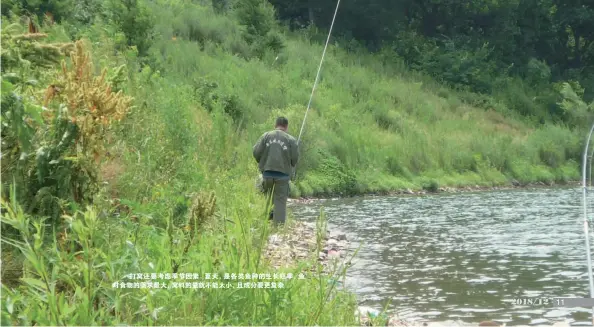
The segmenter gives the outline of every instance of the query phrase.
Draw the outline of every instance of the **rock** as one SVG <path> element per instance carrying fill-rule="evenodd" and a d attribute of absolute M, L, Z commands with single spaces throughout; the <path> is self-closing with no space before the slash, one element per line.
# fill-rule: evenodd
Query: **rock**
<path fill-rule="evenodd" d="M 342 249 L 346 249 L 348 245 L 348 242 L 347 242 L 343 240 L 344 241 L 340 241 L 336 244 L 337 246 L 338 247 Z"/>
<path fill-rule="evenodd" d="M 345 234 L 343 233 L 341 233 L 337 235 L 336 238 L 339 241 L 343 241 L 347 239 Z"/>
<path fill-rule="evenodd" d="M 333 249 L 329 251 L 328 252 L 328 258 L 339 258 L 340 256 L 340 252 Z"/>
<path fill-rule="evenodd" d="M 386 325 L 387 326 L 409 326 L 409 324 L 405 321 L 401 319 L 399 319 L 395 317 L 390 317 L 387 322 Z"/>
<path fill-rule="evenodd" d="M 322 270 L 325 274 L 330 273 L 331 263 L 342 257 L 347 255 L 348 242 L 344 233 L 333 237 L 326 236 L 327 240 L 322 242 L 323 250 L 317 250 L 317 233 L 315 224 L 300 222 L 296 222 L 288 233 L 269 235 L 268 242 L 264 254 L 266 258 L 276 269 L 294 266 L 301 261 L 307 260 L 310 265 L 306 269 L 314 272 L 318 270 L 317 265 L 307 259 L 313 258 L 317 255 L 316 261 L 322 265 Z M 341 239 L 337 241 L 337 237 Z"/>
<path fill-rule="evenodd" d="M 327 245 L 330 246 L 335 246 L 339 243 L 338 242 L 336 239 L 332 238 L 331 238 L 327 241 Z"/>
<path fill-rule="evenodd" d="M 500 326 L 500 324 L 496 322 L 492 321 L 483 321 L 481 322 L 480 322 L 478 326 Z"/>
<path fill-rule="evenodd" d="M 268 242 L 274 244 L 278 244 L 280 241 L 280 237 L 278 235 L 274 234 L 270 236 Z"/>
<path fill-rule="evenodd" d="M 405 193 L 408 194 L 414 194 L 414 192 L 410 189 L 406 189 Z"/>

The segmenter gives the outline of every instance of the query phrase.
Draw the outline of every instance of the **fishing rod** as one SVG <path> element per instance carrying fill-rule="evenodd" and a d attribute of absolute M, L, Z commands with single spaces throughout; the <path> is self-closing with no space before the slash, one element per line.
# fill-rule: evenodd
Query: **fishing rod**
<path fill-rule="evenodd" d="M 593 124 L 588 135 L 583 155 L 582 170 L 582 176 L 583 198 L 582 198 L 584 221 L 584 230 L 586 246 L 586 250 L 588 267 L 588 272 L 590 291 L 590 297 L 594 299 L 594 281 L 592 271 L 591 253 L 590 248 L 589 225 L 589 221 L 587 215 L 587 193 L 586 174 L 586 170 L 588 150 L 591 138 L 594 131 L 594 124 Z M 594 325 L 594 307 L 592 307 L 592 321 Z"/>
<path fill-rule="evenodd" d="M 313 85 L 312 90 L 306 111 L 304 117 L 298 137 L 297 144 L 299 144 L 305 124 L 308 112 L 309 112 L 314 94 L 316 87 L 318 83 L 321 70 L 329 42 L 331 35 L 336 16 L 339 8 L 340 0 L 338 0 L 327 38 L 323 51 L 319 65 L 315 80 Z"/>
<path fill-rule="evenodd" d="M 304 117 L 300 130 L 297 141 L 297 145 L 299 145 L 306 121 L 308 112 L 309 112 L 317 84 L 318 84 L 320 74 L 322 66 L 325 56 L 329 42 L 333 28 L 333 27 L 340 3 L 340 0 L 338 0 L 330 27 L 326 42 L 324 47 L 320 61 L 310 97 Z M 296 164 L 293 168 L 293 177 L 296 178 Z"/>

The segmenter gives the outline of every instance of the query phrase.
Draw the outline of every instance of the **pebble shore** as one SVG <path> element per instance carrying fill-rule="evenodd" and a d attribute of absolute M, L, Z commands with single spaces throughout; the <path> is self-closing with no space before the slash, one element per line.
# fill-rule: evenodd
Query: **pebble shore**
<path fill-rule="evenodd" d="M 346 235 L 341 233 L 336 234 L 332 234 L 327 231 L 325 235 L 319 235 L 320 243 L 318 247 L 318 237 L 315 224 L 304 222 L 296 222 L 291 227 L 289 233 L 283 234 L 274 234 L 269 237 L 267 246 L 265 252 L 265 256 L 270 260 L 271 264 L 274 268 L 283 268 L 296 266 L 300 262 L 312 257 L 317 256 L 318 263 L 322 264 L 324 272 L 329 272 L 330 268 L 334 267 L 334 264 L 346 260 L 349 249 L 349 243 L 346 238 Z M 317 267 L 312 264 L 309 268 L 314 272 Z"/>

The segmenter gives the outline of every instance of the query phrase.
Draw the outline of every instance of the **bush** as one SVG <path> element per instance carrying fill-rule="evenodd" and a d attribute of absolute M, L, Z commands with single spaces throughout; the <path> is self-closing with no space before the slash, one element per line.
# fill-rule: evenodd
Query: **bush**
<path fill-rule="evenodd" d="M 108 0 L 104 2 L 102 14 L 105 20 L 116 26 L 119 30 L 123 32 L 126 38 L 127 46 L 135 46 L 140 56 L 145 56 L 153 41 L 153 26 L 154 18 L 152 13 L 142 0 Z"/>
<path fill-rule="evenodd" d="M 430 180 L 425 180 L 422 184 L 422 188 L 427 191 L 431 192 L 435 192 L 439 191 L 439 183 L 437 180 L 433 179 L 428 179 Z"/>
<path fill-rule="evenodd" d="M 283 38 L 276 30 L 278 27 L 275 17 L 274 7 L 267 0 L 239 0 L 236 4 L 235 11 L 239 22 L 244 28 L 243 37 L 252 49 L 252 51 L 257 57 L 262 58 L 267 51 L 271 51 L 277 55 L 284 47 L 284 42 Z"/>
<path fill-rule="evenodd" d="M 69 201 L 76 204 L 90 203 L 98 190 L 100 182 L 96 163 L 100 161 L 104 154 L 104 141 L 110 130 L 110 125 L 124 116 L 129 106 L 131 99 L 119 93 L 111 93 L 111 83 L 106 79 L 106 70 L 99 76 L 95 76 L 89 56 L 83 42 L 78 40 L 69 64 L 62 62 L 62 71 L 52 78 L 54 82 L 48 86 L 45 92 L 42 106 L 33 102 L 19 94 L 15 86 L 3 79 L 2 107 L 3 135 L 2 152 L 10 154 L 3 163 L 3 171 L 10 177 L 3 184 L 3 197 L 7 197 L 7 183 L 17 182 L 16 197 L 28 212 L 57 219 L 64 208 L 63 204 Z M 25 51 L 31 43 L 7 43 L 2 46 L 7 46 L 17 53 Z M 48 49 L 54 55 L 57 47 L 51 44 L 46 45 L 35 42 L 32 46 L 41 50 Z M 19 70 L 18 61 L 6 68 L 12 70 Z M 32 90 L 30 85 L 23 90 L 27 92 Z M 87 87 L 80 88 L 81 83 Z"/>
<path fill-rule="evenodd" d="M 313 189 L 314 195 L 327 195 L 339 193 L 349 195 L 354 194 L 357 188 L 357 180 L 355 174 L 344 166 L 342 162 L 335 157 L 327 153 L 320 151 L 320 163 L 318 169 L 314 172 L 306 174 L 306 181 Z M 306 194 L 305 189 L 302 193 Z"/>
<path fill-rule="evenodd" d="M 211 113 L 218 105 L 222 108 L 224 112 L 230 116 L 235 122 L 239 123 L 243 115 L 241 108 L 243 107 L 238 96 L 234 94 L 228 95 L 221 93 L 216 82 L 209 82 L 203 79 L 199 79 L 194 82 L 194 92 L 201 105 Z"/>
<path fill-rule="evenodd" d="M 594 102 L 588 104 L 583 101 L 584 89 L 576 82 L 566 82 L 556 86 L 557 89 L 562 97 L 561 101 L 558 105 L 562 108 L 565 119 L 575 126 L 581 126 L 589 124 L 593 115 L 594 109 Z"/>
<path fill-rule="evenodd" d="M 549 83 L 551 78 L 551 70 L 549 66 L 543 61 L 539 60 L 535 58 L 530 58 L 526 67 L 526 77 L 529 82 L 535 86 L 540 86 Z"/>
<path fill-rule="evenodd" d="M 389 155 L 387 158 L 387 168 L 388 172 L 394 176 L 399 176 L 403 177 L 408 180 L 412 179 L 412 175 L 411 173 L 401 161 L 403 159 L 399 158 L 398 158 L 394 155 Z"/>

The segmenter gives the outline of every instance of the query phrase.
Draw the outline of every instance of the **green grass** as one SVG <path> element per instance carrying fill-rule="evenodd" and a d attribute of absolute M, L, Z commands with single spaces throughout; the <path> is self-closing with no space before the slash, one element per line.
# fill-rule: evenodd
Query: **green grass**
<path fill-rule="evenodd" d="M 129 273 L 168 273 L 179 263 L 181 273 L 272 273 L 270 265 L 262 260 L 262 248 L 269 233 L 264 199 L 255 191 L 254 180 L 258 173 L 250 147 L 271 126 L 278 115 L 287 116 L 295 137 L 301 125 L 322 47 L 315 34 L 286 34 L 285 48 L 279 55 L 268 53 L 256 58 L 241 35 L 242 29 L 231 15 L 216 15 L 208 6 L 161 1 L 157 5 L 156 36 L 147 57 L 139 58 L 133 47 L 127 47 L 112 26 L 101 23 L 79 29 L 74 33 L 91 41 L 95 66 L 113 71 L 122 64 L 126 67 L 121 89 L 136 100 L 126 119 L 114 126 L 111 140 L 105 140 L 111 155 L 100 166 L 106 184 L 92 206 L 79 212 L 68 212 L 56 233 L 67 231 L 66 241 L 41 225 L 42 217 L 19 211 L 17 203 L 4 202 L 3 226 L 10 225 L 14 232 L 3 237 L 3 256 L 19 270 L 3 286 L 2 324 L 47 324 L 248 325 L 354 325 L 356 302 L 352 295 L 327 286 L 326 277 L 315 275 L 304 281 L 291 281 L 285 289 L 231 290 L 125 290 L 110 287 Z M 563 182 L 579 178 L 580 131 L 557 125 L 536 126 L 520 119 L 499 102 L 488 109 L 473 107 L 463 94 L 444 88 L 427 77 L 410 72 L 404 66 L 383 63 L 378 55 L 346 51 L 331 44 L 302 140 L 301 161 L 290 193 L 294 196 L 348 195 L 410 189 L 433 191 L 441 187 L 492 186 L 510 183 Z M 182 246 L 191 240 L 186 228 L 196 194 L 213 192 L 216 197 L 216 214 L 208 216 L 185 253 Z M 69 41 L 68 27 L 58 25 L 45 29 L 52 41 Z M 38 102 L 58 67 L 39 72 Z M 289 270 L 297 275 L 300 267 Z"/>
<path fill-rule="evenodd" d="M 472 107 L 451 91 L 438 86 L 425 77 L 407 73 L 405 68 L 380 63 L 375 55 L 349 53 L 332 45 L 327 55 L 321 78 L 302 139 L 302 160 L 298 168 L 299 180 L 295 182 L 300 195 L 347 194 L 407 188 L 422 188 L 419 178 L 438 171 L 442 187 L 471 184 L 504 185 L 514 179 L 522 182 L 561 181 L 575 177 L 570 160 L 578 160 L 581 141 L 575 131 L 556 125 L 535 126 L 517 119 L 498 103 L 489 110 Z M 238 35 L 239 28 L 230 17 L 211 14 L 204 8 L 196 9 L 195 18 L 204 29 L 223 26 L 228 37 L 204 46 L 180 37 L 175 40 L 165 38 L 156 45 L 171 64 L 160 63 L 168 69 L 168 80 L 186 86 L 193 80 L 202 79 L 218 83 L 218 96 L 236 96 L 242 115 L 243 133 L 235 143 L 237 152 L 245 153 L 260 134 L 270 128 L 276 116 L 281 114 L 289 117 L 291 132 L 298 134 L 322 49 L 322 44 L 311 43 L 305 35 L 294 36 L 286 41 L 286 48 L 276 61 L 268 59 L 246 61 L 233 54 L 232 42 L 242 42 L 231 35 Z M 477 155 L 481 166 L 477 167 Z M 246 157 L 247 165 L 252 160 Z"/>
<path fill-rule="evenodd" d="M 20 230 L 23 237 L 19 240 L 4 239 L 4 246 L 16 247 L 24 258 L 24 274 L 19 287 L 3 282 L 2 326 L 39 324 L 46 325 L 146 324 L 151 325 L 242 325 L 248 322 L 255 325 L 351 325 L 355 323 L 353 314 L 356 303 L 352 295 L 343 292 L 326 283 L 327 279 L 318 273 L 307 273 L 303 281 L 297 278 L 302 269 L 298 268 L 273 271 L 261 256 L 262 239 L 266 239 L 268 230 L 262 226 L 263 220 L 253 218 L 263 216 L 256 210 L 233 210 L 220 217 L 213 217 L 199 234 L 199 239 L 186 254 L 180 253 L 189 236 L 176 228 L 172 238 L 181 242 L 179 246 L 174 245 L 165 230 L 152 221 L 155 217 L 140 210 L 135 213 L 136 219 L 112 217 L 91 209 L 65 218 L 69 225 L 67 242 L 55 237 L 51 252 L 43 248 L 43 228 L 40 221 L 28 216 L 11 204 L 2 203 L 7 212 L 2 221 Z M 125 278 L 130 273 L 157 273 L 156 281 L 169 283 L 173 281 L 158 277 L 158 273 L 172 273 L 172 260 L 181 263 L 178 273 L 198 273 L 203 283 L 206 273 L 217 273 L 223 283 L 231 282 L 234 287 L 222 289 L 136 289 L 113 287 L 114 282 L 142 282 Z M 240 289 L 236 287 L 237 281 L 225 280 L 225 273 L 293 274 L 296 278 L 284 281 L 284 288 Z M 37 226 L 29 230 L 24 226 Z M 189 282 L 180 278 L 177 282 Z M 75 252 L 77 243 L 81 247 Z"/>

